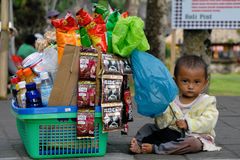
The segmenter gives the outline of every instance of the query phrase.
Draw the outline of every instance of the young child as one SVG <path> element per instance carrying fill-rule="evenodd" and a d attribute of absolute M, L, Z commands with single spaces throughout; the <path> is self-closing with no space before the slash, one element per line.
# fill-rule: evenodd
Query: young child
<path fill-rule="evenodd" d="M 142 127 L 131 141 L 130 147 L 130 151 L 134 153 L 145 153 L 168 154 L 183 154 L 204 151 L 215 151 L 221 149 L 215 145 L 214 140 L 215 134 L 214 129 L 217 122 L 219 113 L 216 107 L 216 97 L 202 93 L 208 82 L 207 65 L 200 57 L 193 55 L 187 55 L 181 57 L 177 60 L 174 72 L 174 78 L 179 90 L 179 94 L 162 115 L 155 117 L 155 124 L 147 124 Z"/>

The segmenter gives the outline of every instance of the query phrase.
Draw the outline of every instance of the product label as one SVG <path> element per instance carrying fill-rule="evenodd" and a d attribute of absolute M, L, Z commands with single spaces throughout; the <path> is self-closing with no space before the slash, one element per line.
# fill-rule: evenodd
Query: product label
<path fill-rule="evenodd" d="M 43 106 L 47 106 L 48 105 L 48 101 L 51 93 L 52 87 L 53 86 L 48 85 L 50 86 L 41 86 L 41 94 L 42 102 Z"/>
<path fill-rule="evenodd" d="M 26 108 L 26 98 L 25 94 L 21 94 L 20 96 L 21 102 L 21 108 Z"/>

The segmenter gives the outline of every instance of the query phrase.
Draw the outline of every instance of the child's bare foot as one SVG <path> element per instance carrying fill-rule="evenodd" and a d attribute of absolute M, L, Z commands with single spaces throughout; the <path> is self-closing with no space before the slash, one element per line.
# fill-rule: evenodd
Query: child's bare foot
<path fill-rule="evenodd" d="M 140 147 L 137 142 L 136 138 L 133 138 L 131 141 L 130 148 L 129 148 L 131 152 L 139 154 L 142 152 Z"/>
<path fill-rule="evenodd" d="M 153 145 L 148 143 L 143 143 L 142 146 L 142 153 L 152 153 L 153 151 Z"/>

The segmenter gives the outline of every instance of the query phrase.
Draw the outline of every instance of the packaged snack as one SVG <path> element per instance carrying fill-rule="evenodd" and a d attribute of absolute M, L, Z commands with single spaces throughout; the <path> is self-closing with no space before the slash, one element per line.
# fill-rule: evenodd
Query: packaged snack
<path fill-rule="evenodd" d="M 99 14 L 95 14 L 95 16 L 92 22 L 89 23 L 86 27 L 86 29 L 90 38 L 92 42 L 93 46 L 99 50 L 100 50 L 105 53 L 107 52 L 107 42 L 105 32 L 106 34 L 106 25 L 102 17 L 103 16 Z"/>
<path fill-rule="evenodd" d="M 90 47 L 91 45 L 91 41 L 89 36 L 85 28 L 84 27 L 80 27 L 80 34 L 82 46 L 86 47 Z"/>
<path fill-rule="evenodd" d="M 122 103 L 110 103 L 108 104 L 102 104 L 102 113 L 103 127 L 103 131 L 106 132 L 118 130 L 121 130 L 122 128 L 122 122 L 121 118 L 122 108 Z"/>
<path fill-rule="evenodd" d="M 112 32 L 120 16 L 120 14 L 118 10 L 115 11 L 109 15 L 106 25 L 107 31 L 107 40 L 108 48 L 108 52 L 111 53 L 113 52 L 112 45 Z"/>
<path fill-rule="evenodd" d="M 81 46 L 83 47 L 80 49 L 80 52 L 84 52 L 97 53 L 97 50 L 94 48 Z"/>
<path fill-rule="evenodd" d="M 76 17 L 77 21 L 80 26 L 85 26 L 90 23 L 93 19 L 89 13 L 82 8 L 83 9 L 81 9 L 76 13 Z"/>
<path fill-rule="evenodd" d="M 96 90 L 96 82 L 90 81 L 81 81 L 79 82 L 78 83 L 78 89 L 77 104 L 79 108 L 84 107 L 93 107 L 95 106 Z"/>
<path fill-rule="evenodd" d="M 80 62 L 79 66 L 80 64 L 79 78 L 82 79 L 95 79 L 96 77 L 96 73 L 98 61 L 98 53 L 85 52 L 81 52 L 80 55 Z"/>
<path fill-rule="evenodd" d="M 126 18 L 130 15 L 129 14 L 126 10 L 126 12 L 123 12 L 121 15 L 122 18 Z"/>
<path fill-rule="evenodd" d="M 120 62 L 118 58 L 118 57 L 115 56 L 110 54 L 102 54 L 102 62 L 101 60 L 102 66 L 103 74 L 117 74 L 121 75 L 122 74 Z"/>
<path fill-rule="evenodd" d="M 56 42 L 56 32 L 54 31 L 46 31 L 44 35 L 44 38 L 48 41 L 49 45 L 51 44 L 55 44 Z"/>
<path fill-rule="evenodd" d="M 131 93 L 130 95 L 130 90 L 125 90 L 124 93 L 124 105 L 126 109 L 125 111 L 126 117 L 126 122 L 132 122 L 133 120 L 132 104 Z"/>
<path fill-rule="evenodd" d="M 64 50 L 65 45 L 68 44 L 74 45 L 77 46 L 81 46 L 81 41 L 80 37 L 79 30 L 77 23 L 75 19 L 71 13 L 67 13 L 67 14 L 64 18 L 60 19 L 56 19 L 52 20 L 52 23 L 53 25 L 56 29 L 56 37 L 58 52 L 58 65 L 61 62 Z"/>
<path fill-rule="evenodd" d="M 76 46 L 81 46 L 81 41 L 79 31 L 78 29 L 74 30 L 76 29 L 70 30 L 64 30 L 57 28 L 56 31 L 57 46 L 58 54 L 58 63 L 59 65 L 61 61 L 63 56 L 64 50 L 65 45 L 68 44 Z"/>
<path fill-rule="evenodd" d="M 117 75 L 103 75 L 102 78 L 102 103 L 120 102 L 121 102 L 121 91 L 123 76 Z"/>
<path fill-rule="evenodd" d="M 128 77 L 127 75 L 124 75 L 123 78 L 122 92 L 123 92 L 122 96 L 123 102 L 122 117 L 123 129 L 121 130 L 121 134 L 127 134 L 128 130 L 128 122 L 134 121 L 133 120 L 132 103 L 131 95 L 130 90 L 129 84 Z"/>
<path fill-rule="evenodd" d="M 55 19 L 51 21 L 53 26 L 56 28 L 58 28 L 62 30 L 68 31 L 70 30 L 74 30 L 78 29 L 78 26 L 76 21 L 72 14 L 69 11 L 64 18 L 59 19 Z"/>
<path fill-rule="evenodd" d="M 78 110 L 77 115 L 77 139 L 90 138 L 94 138 L 94 110 Z"/>
<path fill-rule="evenodd" d="M 122 74 L 125 75 L 132 74 L 131 64 L 129 59 L 126 58 L 122 59 L 124 58 L 120 59 L 121 69 Z"/>
<path fill-rule="evenodd" d="M 109 15 L 109 11 L 107 7 L 108 6 L 105 6 L 101 4 L 97 4 L 93 7 L 95 7 L 95 11 L 94 12 L 102 15 L 103 19 L 107 19 L 105 18 Z"/>

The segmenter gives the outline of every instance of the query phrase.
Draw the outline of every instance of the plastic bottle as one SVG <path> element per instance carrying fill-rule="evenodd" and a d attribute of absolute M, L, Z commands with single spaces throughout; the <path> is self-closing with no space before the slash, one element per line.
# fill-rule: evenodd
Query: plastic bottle
<path fill-rule="evenodd" d="M 18 82 L 18 84 L 19 90 L 17 94 L 17 98 L 18 104 L 20 108 L 26 108 L 26 94 L 25 96 L 26 91 L 25 84 L 26 86 L 26 81 L 22 81 Z"/>
<path fill-rule="evenodd" d="M 41 78 L 37 76 L 38 77 L 36 77 L 32 80 L 36 83 L 36 87 L 41 94 Z"/>
<path fill-rule="evenodd" d="M 42 102 L 43 106 L 47 106 L 48 105 L 48 101 L 50 96 L 53 85 L 50 77 L 49 76 L 48 72 L 42 72 L 40 73 L 41 83 L 41 94 Z"/>
<path fill-rule="evenodd" d="M 26 84 L 26 106 L 27 108 L 42 107 L 42 103 L 41 96 L 40 92 L 36 89 L 36 84 L 35 82 L 31 82 L 31 83 Z"/>
<path fill-rule="evenodd" d="M 25 81 L 25 78 L 23 73 L 23 69 L 19 69 L 16 73 L 17 76 L 21 81 Z"/>
<path fill-rule="evenodd" d="M 25 77 L 26 83 L 28 83 L 35 82 L 33 80 L 35 76 L 31 69 L 29 68 L 25 68 L 23 71 L 23 73 Z"/>

